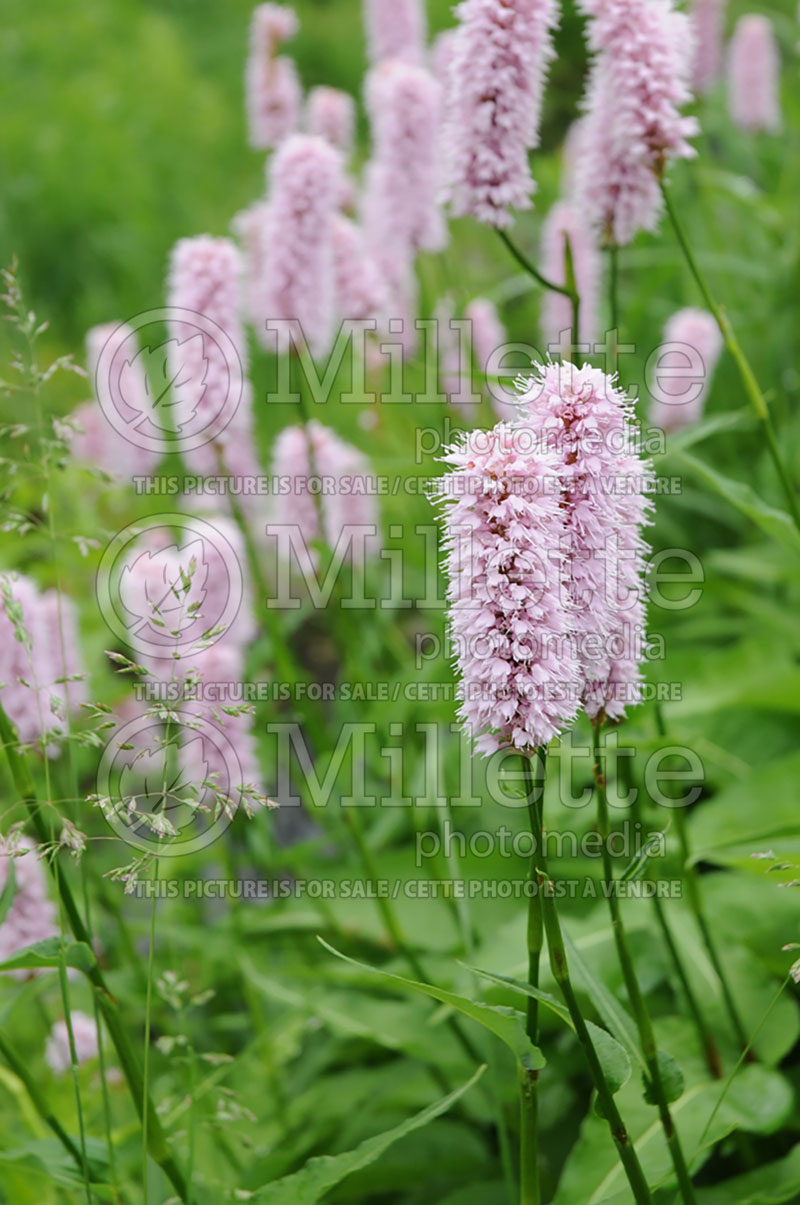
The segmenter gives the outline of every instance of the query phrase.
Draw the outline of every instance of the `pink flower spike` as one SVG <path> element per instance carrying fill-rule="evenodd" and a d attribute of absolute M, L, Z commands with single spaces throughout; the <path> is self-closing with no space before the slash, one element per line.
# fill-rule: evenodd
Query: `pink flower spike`
<path fill-rule="evenodd" d="M 418 65 L 423 59 L 427 34 L 423 0 L 364 0 L 364 13 L 369 63 L 376 65 L 388 59 L 401 59 Z"/>
<path fill-rule="evenodd" d="M 555 0 L 462 0 L 455 11 L 460 23 L 451 54 L 445 139 L 446 163 L 446 193 L 455 215 L 469 215 L 500 229 L 512 223 L 510 208 L 529 209 L 535 186 L 528 164 L 528 152 L 538 145 L 541 104 L 547 68 L 553 56 L 552 32 L 556 22 Z"/>
<path fill-rule="evenodd" d="M 355 126 L 355 102 L 352 96 L 342 90 L 326 86 L 317 86 L 309 92 L 307 103 L 307 126 L 309 133 L 323 138 L 340 151 L 345 157 L 349 157 L 353 149 Z"/>
<path fill-rule="evenodd" d="M 195 473 L 214 474 L 218 468 L 213 442 L 223 445 L 249 430 L 251 393 L 244 380 L 247 367 L 247 344 L 242 319 L 242 281 L 244 270 L 240 253 L 232 240 L 203 235 L 179 240 L 171 255 L 167 287 L 167 306 L 202 316 L 208 322 L 174 319 L 169 321 L 169 379 L 185 386 L 172 408 L 179 431 L 191 431 L 193 424 L 208 435 L 208 440 L 198 448 L 183 450 L 188 466 Z"/>
<path fill-rule="evenodd" d="M 652 424 L 666 431 L 678 431 L 695 424 L 702 416 L 713 373 L 722 350 L 723 340 L 716 321 L 711 314 L 703 310 L 687 307 L 673 314 L 666 324 L 650 388 L 651 402 L 649 417 Z"/>
<path fill-rule="evenodd" d="M 690 15 L 694 45 L 694 54 L 692 68 L 692 82 L 695 91 L 699 94 L 708 92 L 718 79 L 721 73 L 723 52 L 723 32 L 725 11 L 727 0 L 692 0 Z"/>
<path fill-rule="evenodd" d="M 276 53 L 277 47 L 297 33 L 298 23 L 294 10 L 274 3 L 264 3 L 254 9 L 250 31 L 250 46 L 245 75 L 245 88 L 250 144 L 254 149 L 263 150 L 277 145 L 296 128 L 302 99 L 302 90 L 293 61 Z"/>
<path fill-rule="evenodd" d="M 641 228 L 652 232 L 658 224 L 662 205 L 658 178 L 671 160 L 690 157 L 695 153 L 687 141 L 699 129 L 694 118 L 681 116 L 680 108 L 690 100 L 691 39 L 688 16 L 673 10 L 672 0 L 584 0 L 581 6 L 590 18 L 588 30 L 589 45 L 594 54 L 584 105 L 586 115 L 580 137 L 581 151 L 576 188 L 578 202 L 603 241 L 625 246 Z"/>
<path fill-rule="evenodd" d="M 541 442 L 559 458 L 566 537 L 567 570 L 573 602 L 572 624 L 583 681 L 582 695 L 586 714 L 593 720 L 602 710 L 609 719 L 622 719 L 627 705 L 640 702 L 645 629 L 644 543 L 641 531 L 651 512 L 652 465 L 640 456 L 631 403 L 609 375 L 586 364 L 581 368 L 567 362 L 535 366 L 523 396 L 521 417 Z"/>
<path fill-rule="evenodd" d="M 39 859 L 37 847 L 16 829 L 0 839 L 0 892 L 4 889 L 8 881 L 9 869 L 13 869 L 15 889 L 11 903 L 0 925 L 0 961 L 5 961 L 27 946 L 58 935 L 57 909 L 47 895 L 47 874 L 44 863 Z M 17 979 L 26 979 L 37 971 L 16 970 L 6 973 Z"/>
<path fill-rule="evenodd" d="M 582 682 L 571 636 L 571 606 L 564 582 L 566 566 L 562 549 L 565 531 L 556 455 L 535 448 L 535 436 L 523 425 L 498 424 L 492 431 L 477 430 L 461 435 L 443 458 L 453 469 L 434 484 L 442 509 L 449 626 L 457 671 L 461 680 L 459 716 L 480 752 L 488 754 L 504 748 L 528 751 L 547 744 L 576 718 Z"/>
<path fill-rule="evenodd" d="M 333 224 L 341 193 L 342 165 L 340 153 L 321 138 L 310 135 L 293 135 L 282 144 L 270 165 L 270 191 L 266 225 L 263 235 L 264 262 L 257 328 L 266 333 L 266 322 L 292 323 L 296 339 L 305 340 L 314 356 L 321 356 L 328 350 L 333 334 L 334 302 L 333 253 Z M 284 352 L 290 348 L 289 331 L 285 326 L 278 330 L 278 349 Z"/>
<path fill-rule="evenodd" d="M 76 1061 L 80 1065 L 98 1056 L 98 1044 L 96 1023 L 94 1018 L 78 1010 L 70 1009 L 70 1021 L 75 1047 Z M 68 1030 L 65 1019 L 58 1019 L 53 1025 L 47 1040 L 45 1050 L 45 1060 L 53 1074 L 64 1074 L 70 1069 L 72 1062 Z"/>
<path fill-rule="evenodd" d="M 376 263 L 367 250 L 362 231 L 355 223 L 341 215 L 334 218 L 333 235 L 336 305 L 338 316 L 342 321 L 380 321 L 387 308 L 386 290 Z"/>
<path fill-rule="evenodd" d="M 781 115 L 779 91 L 780 75 L 780 56 L 771 21 L 761 14 L 750 14 L 740 18 L 736 25 L 728 52 L 727 74 L 729 115 L 736 126 L 746 131 L 774 133 L 781 128 Z"/>

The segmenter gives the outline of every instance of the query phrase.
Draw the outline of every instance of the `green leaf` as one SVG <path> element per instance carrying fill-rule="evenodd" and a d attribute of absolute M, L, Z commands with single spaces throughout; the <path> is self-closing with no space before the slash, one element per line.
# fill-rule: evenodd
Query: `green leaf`
<path fill-rule="evenodd" d="M 796 1201 L 800 1196 L 800 1144 L 797 1144 L 784 1158 L 772 1163 L 762 1165 L 751 1171 L 709 1188 L 697 1190 L 697 1205 L 776 1205 Z"/>
<path fill-rule="evenodd" d="M 684 451 L 689 447 L 719 432 L 735 429 L 753 423 L 753 412 L 748 406 L 738 410 L 713 416 L 682 431 L 672 433 L 668 438 L 666 450 L 653 458 L 659 460 Z"/>
<path fill-rule="evenodd" d="M 349 1175 L 367 1166 L 376 1160 L 395 1142 L 432 1121 L 443 1113 L 475 1084 L 485 1069 L 482 1065 L 465 1084 L 392 1129 L 366 1140 L 353 1149 L 334 1156 L 321 1156 L 310 1159 L 300 1171 L 256 1190 L 254 1198 L 274 1205 L 312 1205 Z"/>
<path fill-rule="evenodd" d="M 616 1093 L 628 1080 L 631 1074 L 631 1062 L 625 1048 L 606 1030 L 589 1021 L 586 1023 L 606 1079 L 612 1094 Z M 520 980 L 471 967 L 477 974 L 497 983 L 510 987 L 527 996 L 537 999 L 552 1011 L 574 1031 L 574 1024 L 567 1008 L 553 996 Z"/>
<path fill-rule="evenodd" d="M 578 971 L 577 979 L 582 980 L 603 1020 L 613 1035 L 633 1059 L 637 1060 L 644 1071 L 645 1063 L 640 1050 L 635 1023 L 602 981 L 594 974 L 583 959 L 573 941 L 564 933 L 564 939 L 571 968 Z"/>
<path fill-rule="evenodd" d="M 0 925 L 4 921 L 12 905 L 16 892 L 16 878 L 15 863 L 16 859 L 12 857 L 5 858 L 7 868 L 6 879 L 0 898 Z"/>
<path fill-rule="evenodd" d="M 726 477 L 685 452 L 675 454 L 675 461 L 708 486 L 773 538 L 795 553 L 800 555 L 800 533 L 788 513 L 770 506 L 761 499 L 749 485 Z"/>
<path fill-rule="evenodd" d="M 56 968 L 60 966 L 63 958 L 66 966 L 88 973 L 96 964 L 95 956 L 89 946 L 84 943 L 75 942 L 63 944 L 59 936 L 46 939 L 23 948 L 14 955 L 0 963 L 0 971 L 11 970 L 30 970 L 46 968 Z"/>
<path fill-rule="evenodd" d="M 666 1051 L 658 1050 L 656 1055 L 661 1083 L 668 1103 L 678 1100 L 683 1093 L 685 1087 L 683 1073 L 676 1059 Z M 645 1073 L 643 1077 L 644 1089 L 644 1098 L 650 1105 L 657 1105 L 658 1101 L 652 1081 Z"/>
<path fill-rule="evenodd" d="M 344 961 L 401 986 L 432 998 L 447 1005 L 478 1023 L 501 1039 L 512 1051 L 520 1063 L 528 1070 L 538 1070 L 545 1065 L 545 1060 L 540 1050 L 531 1043 L 525 1032 L 523 1014 L 514 1009 L 482 1003 L 432 985 L 420 983 L 373 967 L 348 957 L 318 937 L 320 944 L 331 953 Z"/>

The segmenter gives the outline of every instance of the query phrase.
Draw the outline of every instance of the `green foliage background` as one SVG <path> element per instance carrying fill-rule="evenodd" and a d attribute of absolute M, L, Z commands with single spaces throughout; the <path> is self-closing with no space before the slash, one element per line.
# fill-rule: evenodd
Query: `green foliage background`
<path fill-rule="evenodd" d="M 797 896 L 751 852 L 768 849 L 787 864 L 799 863 L 800 549 L 734 368 L 723 355 L 696 443 L 677 440 L 658 470 L 681 477 L 682 491 L 659 500 L 653 549 L 688 548 L 701 559 L 706 582 L 696 607 L 650 616 L 668 651 L 652 678 L 681 684 L 682 698 L 663 707 L 668 741 L 697 750 L 706 768 L 703 792 L 688 821 L 706 907 L 759 1059 L 737 1076 L 697 1158 L 701 1204 L 800 1200 L 798 1009 L 792 985 L 763 1019 L 795 955 L 780 948 L 798 936 Z M 181 235 L 228 232 L 231 217 L 263 189 L 263 158 L 246 147 L 241 87 L 250 4 L 84 0 L 79 6 L 6 0 L 0 71 L 0 259 L 17 255 L 29 303 L 52 324 L 44 342 L 52 355 L 79 350 L 87 327 L 162 304 L 166 256 Z M 316 941 L 317 934 L 364 962 L 407 974 L 373 901 L 336 899 L 324 909 L 302 900 L 265 906 L 170 900 L 158 912 L 157 972 L 174 970 L 196 995 L 213 988 L 214 998 L 180 1010 L 156 999 L 155 1037 L 187 1037 L 190 1047 L 165 1043 L 153 1051 L 154 1090 L 181 1157 L 188 1145 L 186 1094 L 195 1085 L 197 1200 L 220 1201 L 297 1172 L 309 1157 L 345 1152 L 407 1120 L 442 1095 L 429 1068 L 460 1085 L 473 1071 L 431 1003 L 330 956 Z M 784 129 L 778 137 L 749 137 L 729 126 L 721 87 L 699 105 L 698 159 L 674 169 L 674 195 L 705 269 L 764 385 L 793 479 L 800 480 L 797 343 L 800 320 L 800 105 L 795 14 L 788 3 L 770 9 L 782 48 Z M 500 1114 L 514 1131 L 515 1087 L 512 1057 L 475 1027 L 489 1070 L 452 1110 L 405 1134 L 342 1181 L 331 1200 L 477 1205 L 504 1200 L 503 1157 L 489 1124 Z M 589 1084 L 570 1032 L 552 1015 L 545 1018 L 542 1110 L 545 1197 L 565 1205 L 627 1200 L 603 1123 L 591 1113 Z M 524 976 L 524 905 L 512 899 L 476 899 L 457 909 L 443 899 L 398 899 L 396 911 L 432 982 L 491 1002 L 524 1007 L 515 990 L 478 980 L 466 966 Z M 285 637 L 308 670 L 363 682 L 453 681 L 446 661 L 416 670 L 412 637 L 425 626 L 442 634 L 443 614 L 410 611 L 341 620 L 343 628 L 308 613 L 283 617 Z M 57 482 L 62 574 L 81 607 L 81 634 L 95 698 L 116 704 L 126 691 L 102 655 L 110 640 L 93 603 L 94 556 L 83 558 L 72 536 L 104 537 L 161 504 L 118 487 L 104 491 L 73 466 Z M 673 1108 L 688 1151 L 693 1151 L 716 1100 L 650 905 L 632 900 L 624 906 L 662 1046 L 680 1061 L 687 1086 Z M 355 878 L 360 866 L 338 829 L 321 816 L 290 846 L 276 841 L 272 814 L 233 829 L 226 847 L 181 864 L 180 873 Z M 500 299 L 512 338 L 537 341 L 538 301 L 491 232 L 458 221 L 447 253 L 421 263 L 425 313 L 447 288 L 461 304 L 487 289 Z M 622 256 L 621 335 L 637 349 L 621 367 L 625 383 L 643 385 L 643 365 L 671 312 L 699 300 L 666 224 L 657 237 L 642 237 Z M 0 1066 L 0 1200 L 17 1203 L 83 1200 L 74 1171 L 32 1110 L 15 1075 Z M 87 805 L 94 906 L 109 975 L 140 1037 L 149 905 L 98 879 L 121 855 Z M 302 31 L 291 47 L 305 85 L 332 83 L 359 95 L 365 64 L 359 5 L 355 0 L 298 0 Z M 581 95 L 585 62 L 580 21 L 571 9 L 564 17 L 546 108 L 536 209 L 516 223 L 520 244 L 535 250 L 541 216 L 557 196 L 561 141 Z M 0 1020 L 71 1133 L 77 1131 L 73 1088 L 44 1069 L 44 1036 L 60 1005 L 53 975 L 0 983 Z M 596 979 L 623 998 L 603 904 L 577 900 L 565 904 L 587 1006 L 602 1023 Z M 413 463 L 413 418 L 401 408 L 386 411 L 368 439 L 349 410 L 338 406 L 324 419 L 370 453 L 377 472 L 433 475 L 435 462 Z M 381 878 L 414 879 L 414 831 L 437 828 L 443 810 L 432 806 L 367 814 L 368 841 Z M 453 796 L 458 752 L 451 702 L 402 700 L 397 705 L 365 702 L 358 712 L 386 741 L 391 723 L 440 725 L 445 791 Z M 684 899 L 675 900 L 668 915 L 730 1070 L 737 1056 L 716 982 Z M 654 1120 L 636 1070 L 618 1099 L 663 1203 L 675 1198 Z M 381 521 L 402 525 L 412 591 L 423 589 L 422 549 L 412 527 L 432 521 L 425 498 L 386 499 Z M 128 1200 L 139 1200 L 137 1127 L 124 1088 L 112 1086 L 115 1144 Z M 53 584 L 48 543 L 39 527 L 25 540 L 0 534 L 3 564 Z M 523 860 L 471 855 L 434 868 L 443 878 L 522 879 Z M 660 744 L 653 707 L 635 712 L 623 734 L 637 749 L 635 776 Z M 102 1103 L 96 1064 L 80 1071 L 86 1126 L 102 1164 Z M 479 811 L 451 810 L 459 830 L 525 825 L 519 811 L 485 803 Z M 61 375 L 48 385 L 47 406 L 62 415 L 84 398 L 85 382 Z M 590 830 L 594 810 L 565 811 L 552 787 L 546 805 L 552 828 Z M 288 407 L 258 407 L 258 438 L 264 464 L 276 430 L 294 417 Z M 319 752 L 319 773 L 354 705 L 338 701 L 325 717 L 332 744 Z M 596 861 L 555 862 L 556 876 L 600 878 Z M 416 733 L 406 743 L 410 780 L 421 782 L 423 742 Z M 264 637 L 251 650 L 251 678 L 263 676 L 270 649 Z M 296 1182 L 255 1199 L 309 1201 Z M 661 877 L 682 875 L 673 829 Z M 452 22 L 446 2 L 428 6 L 435 31 Z M 91 792 L 94 755 L 81 749 L 79 770 Z M 271 366 L 255 362 L 256 397 L 263 397 Z M 90 1010 L 89 990 L 77 980 L 71 989 L 76 1006 Z M 151 1166 L 153 1200 L 165 1200 L 164 1182 Z M 20 420 L 17 402 L 2 399 L 4 420 Z M 663 814 L 648 809 L 649 827 L 666 827 Z M 269 788 L 274 772 L 264 740 L 264 770 Z M 377 790 L 385 764 L 367 767 Z M 731 4 L 727 28 L 747 5 Z"/>

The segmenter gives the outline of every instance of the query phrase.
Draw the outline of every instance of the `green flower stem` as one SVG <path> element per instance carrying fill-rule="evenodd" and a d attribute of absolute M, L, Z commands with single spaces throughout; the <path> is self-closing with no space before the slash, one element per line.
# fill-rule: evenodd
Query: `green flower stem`
<path fill-rule="evenodd" d="M 660 184 L 667 212 L 688 266 L 709 309 L 716 321 L 727 349 L 735 363 L 747 396 L 762 426 L 765 439 L 783 489 L 789 509 L 796 526 L 800 529 L 800 508 L 795 490 L 780 452 L 774 427 L 763 394 L 748 360 L 739 343 L 728 316 L 712 295 L 710 289 L 693 253 L 665 182 L 661 180 Z"/>
<path fill-rule="evenodd" d="M 162 1169 L 183 1202 L 188 1202 L 188 1192 L 184 1177 L 173 1157 L 151 1099 L 145 1092 L 140 1065 L 115 999 L 109 991 L 100 967 L 94 962 L 88 973 L 98 1004 L 118 1057 L 141 1122 L 147 1113 L 148 1150 L 151 1156 Z M 45 817 L 38 801 L 27 760 L 19 750 L 16 735 L 7 714 L 0 704 L 0 742 L 4 747 L 14 784 L 28 811 L 40 844 L 50 847 L 57 844 L 49 822 Z M 79 911 L 67 879 L 55 862 L 55 858 L 48 861 L 74 939 L 91 947 L 91 939 Z"/>
<path fill-rule="evenodd" d="M 610 824 L 605 778 L 601 763 L 602 751 L 602 718 L 594 722 L 594 774 L 598 807 L 598 829 L 614 939 L 626 989 L 639 1035 L 652 1089 L 678 1181 L 681 1197 L 686 1205 L 694 1205 L 695 1199 L 694 1191 L 678 1134 L 674 1126 L 661 1075 L 654 1032 L 648 1010 L 638 982 L 621 914 L 619 899 L 614 888 L 614 875 L 608 844 Z"/>
<path fill-rule="evenodd" d="M 674 812 L 676 827 L 684 869 L 688 900 L 710 960 L 719 980 L 725 1005 L 738 1042 L 743 1051 L 748 1049 L 748 1037 L 723 965 L 710 929 L 701 900 L 697 873 L 691 861 L 691 855 L 685 818 L 682 808 L 676 808 Z M 755 1061 L 753 1054 L 748 1051 L 748 1061 Z"/>
<path fill-rule="evenodd" d="M 52 1113 L 34 1078 L 30 1076 L 26 1064 L 16 1054 L 0 1032 L 0 1055 L 14 1074 L 22 1083 L 34 1108 L 43 1121 L 52 1131 L 75 1162 L 78 1170 L 86 1175 L 82 1153 Z M 87 1177 L 87 1188 L 89 1182 Z"/>
<path fill-rule="evenodd" d="M 714 1078 L 721 1079 L 723 1074 L 719 1050 L 714 1036 L 703 1015 L 702 1010 L 689 980 L 679 951 L 668 923 L 665 910 L 659 897 L 655 894 L 653 901 L 655 915 L 669 954 L 684 993 L 699 1036 L 709 1070 Z"/>
<path fill-rule="evenodd" d="M 568 286 L 561 286 L 543 276 L 533 264 L 517 247 L 503 229 L 498 229 L 497 232 L 501 240 L 518 263 L 540 286 L 546 290 L 560 294 L 575 302 L 576 298 L 575 291 Z"/>
<path fill-rule="evenodd" d="M 710 928 L 706 918 L 699 887 L 699 877 L 691 859 L 691 852 L 684 809 L 676 806 L 672 811 L 680 848 L 689 905 L 699 930 L 710 961 L 719 981 L 728 1016 L 740 1047 L 747 1052 L 747 1061 L 756 1061 L 748 1043 L 748 1038 Z M 655 705 L 654 712 L 657 730 L 660 737 L 666 736 L 666 727 L 661 706 Z"/>
<path fill-rule="evenodd" d="M 547 870 L 546 850 L 543 843 L 538 857 L 537 879 L 542 905 L 543 921 L 552 972 L 567 1006 L 579 1042 L 586 1058 L 602 1110 L 637 1205 L 652 1205 L 652 1196 L 637 1155 L 604 1074 L 570 978 L 567 957 L 555 899 L 554 887 Z M 542 821 L 542 800 L 536 804 L 539 814 L 537 820 L 538 830 L 544 832 Z M 540 761 L 544 762 L 544 754 L 539 752 Z"/>
<path fill-rule="evenodd" d="M 520 1074 L 520 1205 L 540 1205 L 540 1192 L 538 1128 L 538 1094 L 539 1071 L 523 1069 Z M 543 792 L 545 759 L 543 753 L 537 753 L 541 771 L 541 787 L 536 784 L 531 758 L 523 753 L 521 758 L 532 839 L 532 849 L 528 882 L 537 886 L 537 865 L 543 842 L 541 801 L 537 798 L 537 791 Z M 541 955 L 544 944 L 544 923 L 541 897 L 537 889 L 529 894 L 527 926 L 528 982 L 535 989 L 539 988 Z M 533 1046 L 539 1046 L 539 1007 L 537 998 L 527 997 L 526 1032 Z"/>
<path fill-rule="evenodd" d="M 683 989 L 698 1035 L 700 1046 L 704 1052 L 709 1070 L 713 1077 L 719 1079 L 723 1077 L 721 1060 L 715 1037 L 703 1014 L 702 1009 L 686 972 L 683 961 L 668 922 L 665 908 L 659 896 L 655 894 L 652 899 L 655 915 L 674 968 Z M 618 762 L 620 780 L 629 796 L 634 785 L 632 770 L 632 758 L 623 757 Z M 641 796 L 638 788 L 635 788 L 635 796 L 630 808 L 634 820 L 642 821 Z"/>

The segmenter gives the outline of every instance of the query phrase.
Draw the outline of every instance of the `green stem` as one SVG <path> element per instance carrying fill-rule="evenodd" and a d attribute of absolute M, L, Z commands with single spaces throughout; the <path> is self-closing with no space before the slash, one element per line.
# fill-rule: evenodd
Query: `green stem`
<path fill-rule="evenodd" d="M 145 1093 L 138 1059 L 122 1019 L 117 1002 L 108 989 L 101 968 L 95 962 L 87 973 L 110 1037 L 115 1047 L 132 1097 L 141 1122 L 146 1112 L 148 1119 L 148 1143 L 151 1157 L 163 1170 L 183 1202 L 188 1200 L 185 1180 L 173 1157 L 151 1099 Z M 17 737 L 5 711 L 0 704 L 0 742 L 4 747 L 13 780 L 21 800 L 26 806 L 40 844 L 47 847 L 55 847 L 57 842 L 39 804 L 27 760 L 19 751 Z M 78 909 L 68 881 L 53 858 L 48 860 L 69 925 L 75 939 L 91 948 L 91 939 Z"/>
<path fill-rule="evenodd" d="M 537 786 L 530 757 L 525 754 L 521 756 L 532 841 L 532 848 L 529 872 L 530 893 L 528 899 L 527 936 L 528 966 L 528 982 L 532 988 L 539 989 L 541 954 L 544 943 L 544 927 L 541 897 L 538 890 L 537 867 L 543 842 L 542 814 L 543 810 L 544 754 L 540 752 L 541 784 Z M 520 1205 L 540 1205 L 540 1191 L 538 1125 L 538 1070 L 523 1069 L 520 1073 Z M 539 1046 L 539 1012 L 537 999 L 530 995 L 527 999 L 526 1032 L 533 1046 Z"/>
<path fill-rule="evenodd" d="M 544 842 L 538 856 L 537 882 L 542 902 L 543 920 L 552 972 L 566 1003 L 578 1040 L 583 1050 L 602 1110 L 637 1205 L 652 1205 L 652 1196 L 637 1155 L 606 1079 L 571 982 L 566 952 L 555 900 L 554 886 L 548 875 L 546 852 Z M 539 752 L 540 761 L 544 762 L 544 752 Z M 540 809 L 539 828 L 543 832 Z"/>
<path fill-rule="evenodd" d="M 574 293 L 569 287 L 559 285 L 543 276 L 533 264 L 516 246 L 504 230 L 498 228 L 497 233 L 511 254 L 522 268 L 544 289 L 563 295 L 573 301 Z"/>
<path fill-rule="evenodd" d="M 577 346 L 580 340 L 580 298 L 577 287 L 573 254 L 569 236 L 564 234 L 564 280 L 570 295 L 572 331 L 573 354 L 572 359 L 578 359 Z"/>
<path fill-rule="evenodd" d="M 614 939 L 626 989 L 634 1016 L 650 1081 L 677 1178 L 681 1196 L 686 1205 L 695 1205 L 694 1191 L 678 1134 L 675 1128 L 661 1075 L 654 1032 L 646 1003 L 640 988 L 629 946 L 617 895 L 608 841 L 610 830 L 610 822 L 605 777 L 601 764 L 602 750 L 601 735 L 603 722 L 600 717 L 594 724 L 594 774 L 598 807 L 598 832 Z"/>
<path fill-rule="evenodd" d="M 152 997 L 157 906 L 157 888 L 159 873 L 159 863 L 156 857 L 154 869 L 154 889 L 151 902 L 151 909 L 148 954 L 143 1053 L 143 1075 L 144 1091 L 147 1095 L 149 1086 Z M 148 1115 L 146 1111 L 142 1120 L 142 1184 L 144 1205 L 148 1204 L 148 1166 L 147 1162 L 148 1144 Z M 165 750 L 165 764 L 167 754 Z"/>
<path fill-rule="evenodd" d="M 684 869 L 688 901 L 710 960 L 719 981 L 728 1015 L 740 1047 L 744 1050 L 748 1045 L 747 1034 L 722 962 L 706 918 L 700 895 L 698 877 L 696 870 L 691 861 L 691 854 L 683 809 L 674 808 L 676 827 Z M 748 1060 L 755 1061 L 751 1053 Z"/>
<path fill-rule="evenodd" d="M 723 1074 L 719 1050 L 714 1036 L 704 1017 L 698 1001 L 687 975 L 683 962 L 667 920 L 665 909 L 659 897 L 655 894 L 653 901 L 656 918 L 666 946 L 687 1001 L 711 1075 L 717 1079 L 721 1079 Z"/>
<path fill-rule="evenodd" d="M 21 1081 L 36 1111 L 44 1122 L 53 1132 L 74 1161 L 79 1171 L 84 1172 L 83 1155 L 52 1113 L 35 1080 L 29 1075 L 26 1065 L 17 1055 L 0 1032 L 0 1054 L 16 1077 Z"/>
<path fill-rule="evenodd" d="M 719 981 L 724 1001 L 732 1027 L 741 1048 L 748 1051 L 748 1061 L 755 1061 L 754 1055 L 749 1051 L 747 1034 L 736 1004 L 733 993 L 704 912 L 699 886 L 699 876 L 692 861 L 685 814 L 682 806 L 672 809 L 680 848 L 689 905 L 699 930 L 710 961 Z M 657 702 L 653 712 L 659 737 L 666 737 L 666 725 L 661 707 Z"/>
<path fill-rule="evenodd" d="M 619 249 L 616 244 L 611 244 L 608 249 L 609 263 L 608 290 L 610 327 L 616 338 L 619 328 Z"/>
<path fill-rule="evenodd" d="M 738 341 L 729 318 L 724 310 L 715 300 L 695 257 L 666 185 L 662 179 L 661 188 L 667 212 L 688 266 L 709 309 L 716 321 L 727 349 L 735 363 L 746 394 L 762 426 L 766 442 L 785 495 L 789 510 L 796 525 L 800 530 L 800 508 L 792 482 L 780 452 L 774 427 L 763 394 L 750 364 Z"/>

